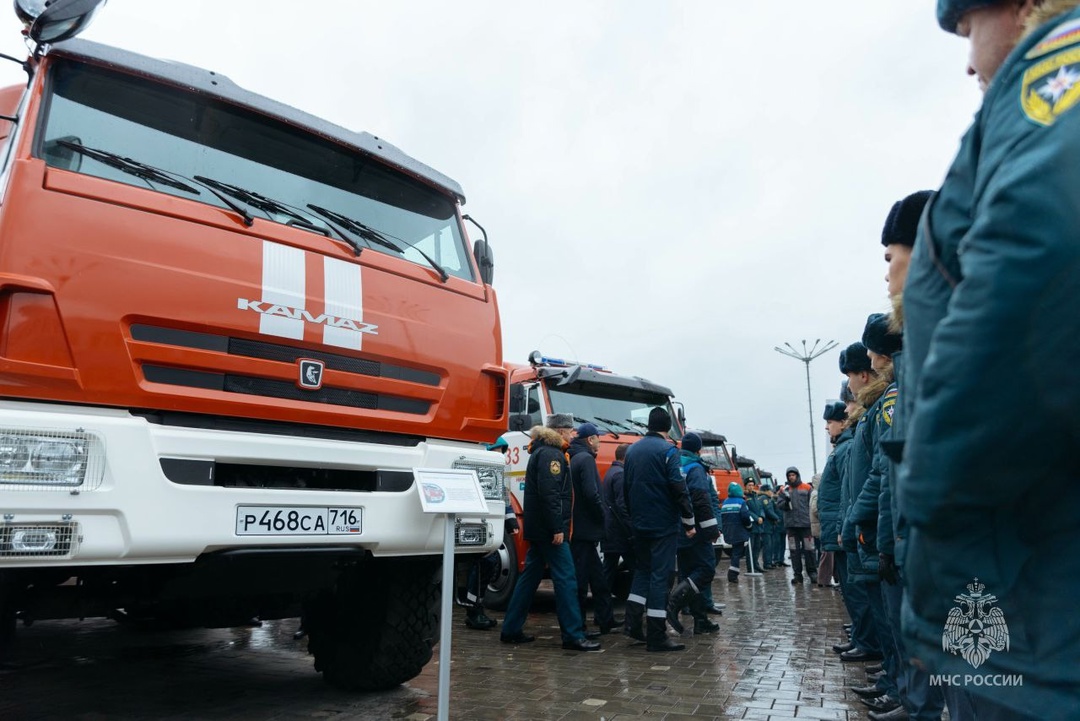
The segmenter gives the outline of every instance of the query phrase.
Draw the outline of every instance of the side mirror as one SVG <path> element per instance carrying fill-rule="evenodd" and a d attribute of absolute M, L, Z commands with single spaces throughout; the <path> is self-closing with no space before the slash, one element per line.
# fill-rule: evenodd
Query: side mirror
<path fill-rule="evenodd" d="M 486 230 L 469 215 L 464 213 L 462 219 L 467 220 L 474 225 L 481 231 L 482 239 L 475 242 L 473 250 L 474 258 L 480 273 L 481 279 L 485 285 L 491 285 L 493 282 L 494 268 L 494 260 L 492 251 L 487 238 Z"/>
<path fill-rule="evenodd" d="M 525 386 L 515 383 L 510 386 L 509 398 L 510 406 L 509 406 L 511 413 L 518 413 L 526 411 L 526 399 Z"/>
<path fill-rule="evenodd" d="M 475 241 L 473 253 L 480 272 L 481 279 L 485 285 L 492 285 L 494 273 L 494 265 L 493 252 L 485 239 Z"/>
<path fill-rule="evenodd" d="M 508 428 L 511 431 L 515 431 L 528 432 L 531 427 L 532 415 L 525 413 L 517 413 L 509 415 Z"/>
<path fill-rule="evenodd" d="M 53 43 L 71 38 L 83 31 L 90 23 L 95 13 L 108 0 L 53 0 L 47 3 L 40 0 L 15 0 L 16 13 L 25 22 L 30 20 L 29 37 L 39 45 Z"/>

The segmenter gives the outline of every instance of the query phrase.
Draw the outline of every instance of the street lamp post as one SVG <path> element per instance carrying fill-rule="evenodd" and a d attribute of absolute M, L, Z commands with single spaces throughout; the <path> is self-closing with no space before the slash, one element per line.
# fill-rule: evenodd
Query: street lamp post
<path fill-rule="evenodd" d="M 810 418 L 810 429 L 813 463 L 813 471 L 816 476 L 818 471 L 816 455 L 816 443 L 814 431 L 814 414 L 811 394 L 810 375 L 809 370 L 810 362 L 838 345 L 836 341 L 828 341 L 823 347 L 819 348 L 821 341 L 817 338 L 812 347 L 808 348 L 806 340 L 802 340 L 802 352 L 797 351 L 790 343 L 784 342 L 786 348 L 774 347 L 775 351 L 804 363 L 806 372 L 807 395 Z"/>

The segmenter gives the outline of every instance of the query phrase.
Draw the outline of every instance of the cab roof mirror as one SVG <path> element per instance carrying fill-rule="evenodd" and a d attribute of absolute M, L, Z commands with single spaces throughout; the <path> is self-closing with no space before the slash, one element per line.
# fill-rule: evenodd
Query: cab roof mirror
<path fill-rule="evenodd" d="M 83 31 L 90 23 L 95 13 L 108 0 L 15 0 L 15 10 L 17 15 L 28 27 L 29 37 L 39 45 L 54 43 L 71 38 Z"/>

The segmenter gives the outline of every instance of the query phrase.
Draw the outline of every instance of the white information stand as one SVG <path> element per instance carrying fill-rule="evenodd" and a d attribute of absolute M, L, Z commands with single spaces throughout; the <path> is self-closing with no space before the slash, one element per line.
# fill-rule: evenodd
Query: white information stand
<path fill-rule="evenodd" d="M 745 574 L 748 576 L 763 576 L 761 570 L 756 567 L 756 557 L 754 553 L 755 550 L 753 544 L 753 534 L 751 534 L 750 538 L 747 542 L 748 555 L 749 559 L 749 571 Z"/>
<path fill-rule="evenodd" d="M 442 588 L 440 619 L 438 697 L 438 721 L 448 721 L 450 681 L 452 610 L 456 513 L 486 514 L 488 510 L 478 478 L 473 469 L 414 469 L 415 484 L 424 513 L 444 515 L 444 533 Z"/>

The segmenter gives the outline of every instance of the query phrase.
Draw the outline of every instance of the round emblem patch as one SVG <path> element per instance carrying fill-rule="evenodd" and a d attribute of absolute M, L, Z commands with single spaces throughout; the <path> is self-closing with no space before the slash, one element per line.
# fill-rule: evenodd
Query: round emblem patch
<path fill-rule="evenodd" d="M 552 460 L 549 467 L 551 475 L 559 475 L 561 472 L 561 463 L 557 460 Z"/>

